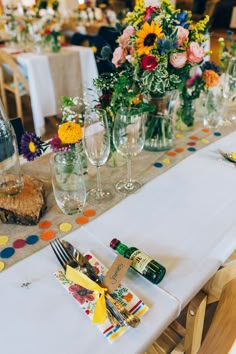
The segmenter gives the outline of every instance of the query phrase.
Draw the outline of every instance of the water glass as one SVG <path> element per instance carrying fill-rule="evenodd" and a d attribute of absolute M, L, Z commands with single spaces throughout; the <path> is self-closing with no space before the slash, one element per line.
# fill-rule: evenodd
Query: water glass
<path fill-rule="evenodd" d="M 51 158 L 51 167 L 52 183 L 54 195 L 56 202 L 58 206 L 64 214 L 71 215 L 81 213 L 84 207 L 86 199 L 86 190 L 84 177 L 80 157 L 78 153 L 71 151 L 54 154 Z"/>

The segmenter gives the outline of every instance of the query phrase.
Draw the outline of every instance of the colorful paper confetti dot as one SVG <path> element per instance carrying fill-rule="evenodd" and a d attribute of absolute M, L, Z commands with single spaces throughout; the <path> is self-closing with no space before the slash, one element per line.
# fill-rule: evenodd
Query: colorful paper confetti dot
<path fill-rule="evenodd" d="M 26 241 L 23 239 L 18 239 L 13 242 L 13 246 L 16 250 L 17 249 L 24 247 L 26 245 Z"/>
<path fill-rule="evenodd" d="M 209 142 L 209 140 L 205 139 L 201 139 L 201 142 L 204 144 L 208 144 Z"/>
<path fill-rule="evenodd" d="M 169 156 L 176 156 L 176 152 L 174 151 L 168 151 L 166 154 Z"/>
<path fill-rule="evenodd" d="M 85 224 L 89 222 L 89 219 L 85 216 L 78 216 L 80 217 L 76 218 L 76 223 L 81 225 Z"/>
<path fill-rule="evenodd" d="M 196 150 L 197 149 L 193 147 L 189 147 L 187 150 L 191 152 L 195 152 Z"/>
<path fill-rule="evenodd" d="M 170 162 L 170 159 L 166 158 L 162 160 L 162 163 L 166 165 L 170 164 L 171 160 Z"/>
<path fill-rule="evenodd" d="M 207 133 L 211 132 L 210 131 L 210 129 L 209 128 L 205 128 L 201 130 L 204 132 Z"/>
<path fill-rule="evenodd" d="M 180 153 L 181 153 L 185 150 L 182 148 L 177 148 L 176 147 L 175 152 Z"/>
<path fill-rule="evenodd" d="M 68 223 L 61 223 L 59 226 L 60 231 L 65 232 L 69 232 L 72 228 L 72 224 Z"/>
<path fill-rule="evenodd" d="M 96 211 L 93 209 L 88 209 L 84 210 L 83 214 L 88 217 L 91 217 L 96 215 Z"/>
<path fill-rule="evenodd" d="M 0 255 L 1 255 L 2 258 L 7 259 L 5 258 L 10 258 L 15 252 L 14 248 L 12 247 L 8 247 L 2 250 Z"/>
<path fill-rule="evenodd" d="M 42 240 L 47 241 L 48 241 L 54 238 L 55 236 L 55 232 L 52 230 L 48 230 L 44 232 L 43 232 L 40 237 Z"/>
<path fill-rule="evenodd" d="M 162 168 L 163 166 L 164 165 L 160 162 L 156 162 L 155 164 L 154 162 L 154 166 L 157 168 Z"/>
<path fill-rule="evenodd" d="M 188 142 L 187 145 L 190 146 L 195 146 L 196 144 L 196 142 Z"/>
<path fill-rule="evenodd" d="M 32 245 L 37 243 L 39 239 L 40 238 L 36 235 L 30 235 L 26 238 L 26 242 L 28 245 Z"/>
<path fill-rule="evenodd" d="M 8 242 L 9 238 L 7 235 L 1 235 L 0 238 L 0 246 L 4 245 Z"/>
<path fill-rule="evenodd" d="M 0 272 L 4 270 L 5 266 L 4 262 L 0 261 Z"/>
<path fill-rule="evenodd" d="M 39 228 L 42 229 L 46 229 L 50 227 L 51 227 L 52 224 L 51 221 L 47 220 L 44 220 L 39 223 Z"/>
<path fill-rule="evenodd" d="M 178 134 L 175 135 L 176 139 L 179 139 L 183 138 L 183 134 L 176 133 Z"/>
<path fill-rule="evenodd" d="M 216 136 L 220 136 L 223 135 L 219 132 L 214 132 L 214 135 Z"/>
<path fill-rule="evenodd" d="M 199 138 L 198 137 L 193 135 L 194 136 L 190 136 L 189 139 L 194 140 L 198 140 Z"/>

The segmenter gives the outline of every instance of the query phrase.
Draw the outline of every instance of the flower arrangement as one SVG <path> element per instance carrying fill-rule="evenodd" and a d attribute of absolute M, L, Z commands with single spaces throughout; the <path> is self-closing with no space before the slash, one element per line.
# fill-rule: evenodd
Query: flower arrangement
<path fill-rule="evenodd" d="M 58 128 L 57 134 L 50 140 L 46 142 L 42 141 L 41 137 L 37 136 L 36 134 L 27 132 L 23 134 L 21 141 L 21 148 L 23 157 L 29 161 L 33 161 L 40 156 L 49 148 L 54 152 L 65 152 L 74 150 L 82 146 L 82 137 L 83 135 L 81 118 L 79 114 L 72 109 L 76 106 L 81 103 L 78 97 L 73 98 L 63 97 L 62 100 L 62 121 Z"/>
<path fill-rule="evenodd" d="M 205 34 L 207 30 L 207 25 L 210 18 L 207 16 L 196 24 L 191 21 L 191 13 L 185 11 L 175 10 L 168 0 L 162 0 L 160 7 L 152 6 L 145 7 L 143 0 L 139 0 L 133 12 L 128 13 L 126 18 L 127 26 L 118 40 L 119 45 L 114 52 L 112 61 L 116 68 L 120 68 L 121 71 L 131 67 L 135 80 L 139 87 L 142 94 L 149 96 L 161 96 L 166 92 L 180 87 L 184 78 L 188 78 L 190 70 L 195 66 L 201 63 L 206 54 L 203 45 L 206 40 Z"/>
<path fill-rule="evenodd" d="M 193 102 L 195 99 L 199 98 L 201 92 L 207 93 L 210 89 L 215 87 L 220 84 L 220 69 L 217 65 L 210 61 L 206 61 L 201 65 L 194 70 L 194 72 L 190 72 L 190 76 L 186 81 L 183 87 L 181 92 L 180 103 L 179 107 L 176 113 L 176 128 L 180 130 L 186 130 L 192 127 L 194 122 L 194 118 L 195 108 Z"/>
<path fill-rule="evenodd" d="M 120 106 L 133 107 L 151 112 L 157 108 L 149 104 L 155 98 L 160 98 L 172 91 L 178 90 L 182 91 L 185 86 L 186 81 L 191 77 L 191 71 L 202 63 L 204 58 L 207 53 L 204 48 L 204 44 L 207 38 L 206 35 L 209 18 L 208 16 L 196 23 L 191 20 L 191 12 L 176 10 L 168 0 L 161 0 L 160 6 L 151 6 L 145 7 L 144 0 L 138 0 L 133 12 L 128 13 L 126 19 L 126 26 L 122 33 L 118 39 L 118 47 L 113 51 L 112 62 L 114 66 L 114 71 L 109 74 L 103 74 L 95 81 L 95 85 L 101 92 L 100 99 L 100 103 L 112 112 L 113 118 L 115 113 Z M 149 137 L 151 140 L 157 136 L 156 132 L 160 131 L 159 138 L 164 131 L 163 127 L 155 126 L 148 126 L 150 122 L 151 125 L 158 125 L 157 119 L 151 122 L 147 119 L 147 132 L 153 132 Z M 104 50 L 105 57 L 109 56 L 108 50 Z M 166 132 L 171 130 L 166 125 Z M 106 102 L 109 95 L 110 97 L 109 103 Z"/>

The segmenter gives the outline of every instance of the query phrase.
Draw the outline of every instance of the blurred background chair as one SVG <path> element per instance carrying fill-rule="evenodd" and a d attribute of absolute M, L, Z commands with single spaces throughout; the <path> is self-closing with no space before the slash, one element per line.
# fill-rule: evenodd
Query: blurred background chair
<path fill-rule="evenodd" d="M 11 92 L 14 96 L 15 100 L 17 116 L 22 118 L 22 121 L 24 125 L 23 118 L 22 102 L 21 98 L 25 95 L 29 95 L 29 86 L 28 82 L 26 78 L 22 72 L 14 57 L 3 50 L 0 50 L 0 89 L 4 107 L 8 116 L 9 112 L 7 98 L 7 92 Z"/>

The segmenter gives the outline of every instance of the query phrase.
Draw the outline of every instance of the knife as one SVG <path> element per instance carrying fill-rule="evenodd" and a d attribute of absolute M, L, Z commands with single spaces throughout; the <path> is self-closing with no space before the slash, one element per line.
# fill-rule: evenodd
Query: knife
<path fill-rule="evenodd" d="M 122 326 L 128 325 L 134 328 L 138 326 L 141 322 L 140 318 L 129 313 L 129 312 L 119 301 L 115 299 L 106 291 L 105 296 L 106 302 L 108 309 L 112 314 L 118 321 L 121 327 Z M 62 244 L 66 248 L 68 252 L 78 263 L 81 268 L 81 271 L 85 274 L 91 279 L 97 283 L 102 287 L 102 282 L 96 272 L 94 268 L 78 249 L 77 249 L 71 244 L 67 241 L 61 239 Z"/>

